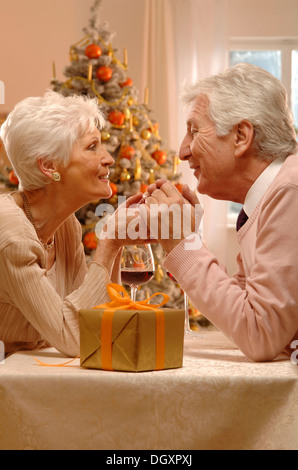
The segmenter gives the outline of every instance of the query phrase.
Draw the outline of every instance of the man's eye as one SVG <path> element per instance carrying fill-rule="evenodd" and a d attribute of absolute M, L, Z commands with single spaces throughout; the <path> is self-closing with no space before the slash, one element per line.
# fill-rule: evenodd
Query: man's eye
<path fill-rule="evenodd" d="M 191 135 L 194 137 L 197 135 L 199 131 L 197 130 L 199 129 L 195 129 L 193 127 L 190 131 Z"/>

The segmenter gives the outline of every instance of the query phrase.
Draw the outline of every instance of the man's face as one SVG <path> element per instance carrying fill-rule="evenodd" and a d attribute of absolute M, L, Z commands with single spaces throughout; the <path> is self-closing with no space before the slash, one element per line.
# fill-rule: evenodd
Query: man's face
<path fill-rule="evenodd" d="M 235 175 L 235 160 L 234 156 L 235 144 L 235 136 L 233 131 L 225 137 L 217 137 L 215 127 L 208 114 L 209 106 L 209 101 L 207 97 L 203 95 L 199 95 L 191 105 L 187 119 L 187 132 L 181 146 L 179 156 L 181 160 L 188 160 L 190 168 L 194 170 L 194 174 L 198 181 L 198 189 L 199 193 L 208 195 L 216 199 L 228 199 L 229 193 L 229 184 L 233 182 L 233 178 Z"/>

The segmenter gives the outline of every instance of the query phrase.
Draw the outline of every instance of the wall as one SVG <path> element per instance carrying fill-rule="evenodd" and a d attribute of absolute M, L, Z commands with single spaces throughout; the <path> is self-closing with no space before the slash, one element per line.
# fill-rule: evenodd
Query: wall
<path fill-rule="evenodd" d="M 63 70 L 69 60 L 68 56 L 69 46 L 77 41 L 83 36 L 82 29 L 87 24 L 92 0 L 0 0 L 0 15 L 1 19 L 0 38 L 0 78 L 5 84 L 5 105 L 0 104 L 0 112 L 11 109 L 20 100 L 29 95 L 41 95 L 49 87 L 52 76 L 52 60 L 56 63 L 57 77 L 63 79 Z M 297 36 L 298 0 L 229 0 L 230 36 Z M 145 0 L 103 0 L 101 9 L 100 20 L 110 23 L 110 29 L 116 33 L 113 45 L 122 49 L 127 46 L 130 71 L 136 85 L 142 95 L 145 85 L 145 79 L 142 75 L 142 49 L 144 42 L 143 16 L 145 7 Z"/>
<path fill-rule="evenodd" d="M 1 25 L 0 34 L 0 79 L 4 81 L 6 102 L 5 106 L 1 106 L 1 110 L 10 110 L 19 100 L 31 95 L 40 95 L 49 87 L 52 74 L 52 61 L 56 59 L 58 68 L 62 66 L 68 58 L 68 45 L 76 39 L 76 22 L 77 14 L 75 9 L 69 7 L 75 2 L 64 0 L 53 0 L 49 1 L 41 0 L 0 0 Z"/>
<path fill-rule="evenodd" d="M 0 78 L 5 84 L 5 105 L 0 104 L 0 113 L 11 110 L 17 102 L 26 97 L 41 95 L 49 88 L 52 77 L 52 62 L 55 61 L 57 78 L 62 80 L 64 67 L 69 63 L 69 47 L 83 37 L 82 29 L 88 24 L 90 8 L 93 4 L 93 0 L 0 0 L 0 15 L 1 19 L 0 38 Z M 111 31 L 115 31 L 116 35 L 113 44 L 121 49 L 127 46 L 129 66 L 137 88 L 141 86 L 141 76 L 142 50 L 143 34 L 142 21 L 136 20 L 143 17 L 144 1 L 138 0 L 103 0 L 100 19 L 109 22 Z"/>
<path fill-rule="evenodd" d="M 230 0 L 230 35 L 238 37 L 248 37 L 255 36 L 259 37 L 290 36 L 298 36 L 297 20 L 298 20 L 298 0 Z"/>

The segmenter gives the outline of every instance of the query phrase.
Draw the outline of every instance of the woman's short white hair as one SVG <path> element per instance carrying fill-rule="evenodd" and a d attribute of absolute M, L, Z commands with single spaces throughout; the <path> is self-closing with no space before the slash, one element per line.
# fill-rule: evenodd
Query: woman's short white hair
<path fill-rule="evenodd" d="M 69 163 L 71 151 L 75 142 L 85 134 L 93 132 L 95 128 L 102 128 L 105 124 L 105 119 L 98 105 L 97 99 L 79 95 L 65 96 L 49 90 L 43 97 L 30 97 L 23 100 L 16 105 L 1 128 L 1 135 L 8 157 L 20 183 L 20 190 L 31 190 L 41 188 L 51 182 L 41 171 L 37 160 L 42 159 L 45 163 L 54 162 L 59 166 L 66 167 Z"/>
<path fill-rule="evenodd" d="M 217 75 L 203 79 L 196 83 L 186 87 L 182 96 L 184 103 L 192 103 L 200 94 L 207 95 L 210 104 L 209 111 L 210 117 L 214 124 L 218 136 L 228 135 L 234 126 L 244 120 L 248 120 L 253 125 L 254 131 L 254 146 L 259 159 L 271 161 L 277 158 L 285 158 L 297 152 L 297 143 L 295 133 L 293 115 L 287 104 L 287 93 L 281 82 L 268 72 L 256 66 L 249 64 L 239 64 Z"/>

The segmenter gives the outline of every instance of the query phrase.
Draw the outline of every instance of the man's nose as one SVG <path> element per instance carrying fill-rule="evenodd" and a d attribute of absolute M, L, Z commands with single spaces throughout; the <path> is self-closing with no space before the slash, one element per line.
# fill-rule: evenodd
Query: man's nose
<path fill-rule="evenodd" d="M 190 140 L 187 135 L 185 137 L 181 145 L 179 152 L 179 159 L 182 161 L 186 161 L 191 157 L 190 144 Z"/>

